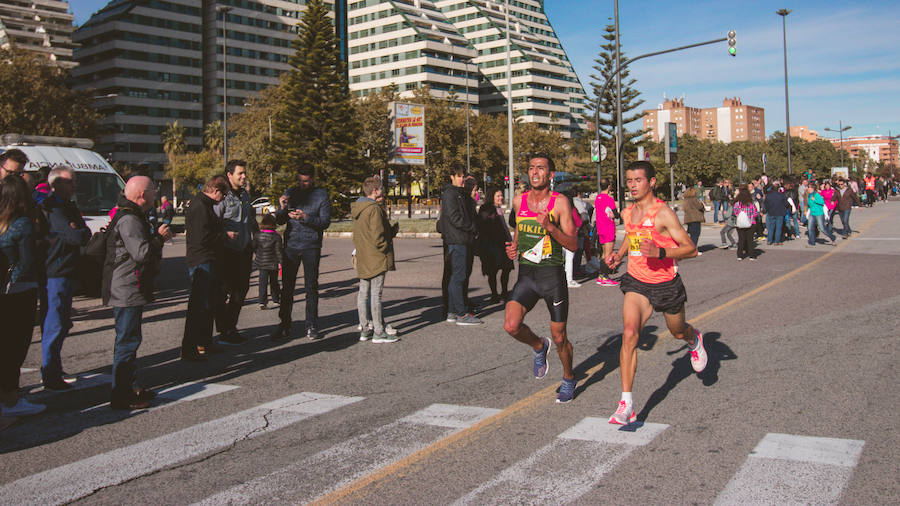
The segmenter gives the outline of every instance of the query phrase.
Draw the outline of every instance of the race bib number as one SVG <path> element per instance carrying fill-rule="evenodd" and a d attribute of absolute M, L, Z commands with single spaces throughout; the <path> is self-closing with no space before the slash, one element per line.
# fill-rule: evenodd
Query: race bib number
<path fill-rule="evenodd" d="M 636 232 L 627 236 L 627 240 L 629 241 L 629 256 L 642 256 L 640 249 L 641 244 L 644 239 L 651 239 L 653 234 L 648 230 L 640 230 Z"/>

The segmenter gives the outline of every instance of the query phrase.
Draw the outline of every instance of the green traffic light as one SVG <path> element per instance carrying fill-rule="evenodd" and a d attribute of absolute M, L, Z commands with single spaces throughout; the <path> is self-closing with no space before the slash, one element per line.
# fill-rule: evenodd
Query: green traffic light
<path fill-rule="evenodd" d="M 728 51 L 731 56 L 736 56 L 736 48 L 734 47 L 729 47 Z"/>

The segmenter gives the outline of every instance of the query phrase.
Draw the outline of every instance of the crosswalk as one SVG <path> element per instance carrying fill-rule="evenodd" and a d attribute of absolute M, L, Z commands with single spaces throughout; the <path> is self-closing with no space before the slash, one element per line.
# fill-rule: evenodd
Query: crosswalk
<path fill-rule="evenodd" d="M 84 499 L 98 491 L 221 452 L 245 440 L 265 437 L 288 427 L 302 431 L 304 421 L 321 416 L 344 416 L 365 398 L 304 391 L 208 421 L 0 484 L 0 504 L 62 504 Z M 474 406 L 432 404 L 412 413 L 369 429 L 297 461 L 206 497 L 193 498 L 197 505 L 248 504 L 298 504 L 316 501 L 466 430 L 494 418 L 501 410 Z M 459 505 L 529 503 L 571 504 L 585 501 L 581 498 L 602 485 L 610 472 L 623 465 L 644 447 L 667 445 L 667 424 L 640 422 L 627 427 L 611 426 L 606 419 L 587 417 L 556 434 L 549 434 L 546 444 L 494 474 L 482 476 L 450 503 Z M 864 447 L 865 441 L 770 433 L 763 437 L 741 465 L 720 492 L 709 495 L 718 504 L 838 503 L 849 484 Z M 236 386 L 189 383 L 160 391 L 160 398 L 165 402 L 188 402 L 235 390 Z"/>

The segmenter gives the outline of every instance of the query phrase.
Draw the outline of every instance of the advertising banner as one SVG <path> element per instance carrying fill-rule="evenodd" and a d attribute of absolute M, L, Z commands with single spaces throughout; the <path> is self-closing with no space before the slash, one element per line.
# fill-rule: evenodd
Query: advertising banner
<path fill-rule="evenodd" d="M 392 158 L 390 163 L 405 165 L 425 165 L 425 110 L 424 105 L 395 102 L 391 105 L 391 125 L 393 133 Z"/>

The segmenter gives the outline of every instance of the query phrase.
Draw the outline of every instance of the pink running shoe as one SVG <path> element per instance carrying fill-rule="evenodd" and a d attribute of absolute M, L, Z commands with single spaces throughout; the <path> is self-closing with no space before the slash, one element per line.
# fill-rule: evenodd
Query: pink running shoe
<path fill-rule="evenodd" d="M 695 372 L 699 373 L 703 371 L 707 365 L 708 359 L 706 351 L 704 347 L 703 340 L 701 333 L 695 329 L 694 330 L 699 345 L 696 350 L 689 350 L 690 356 L 691 364 Z"/>
<path fill-rule="evenodd" d="M 619 282 L 606 277 L 601 276 L 597 278 L 597 284 L 601 286 L 618 286 Z"/>
<path fill-rule="evenodd" d="M 628 404 L 623 400 L 619 400 L 618 407 L 614 414 L 610 417 L 609 422 L 610 424 L 627 425 L 636 421 L 636 414 L 634 413 L 633 406 Z"/>

